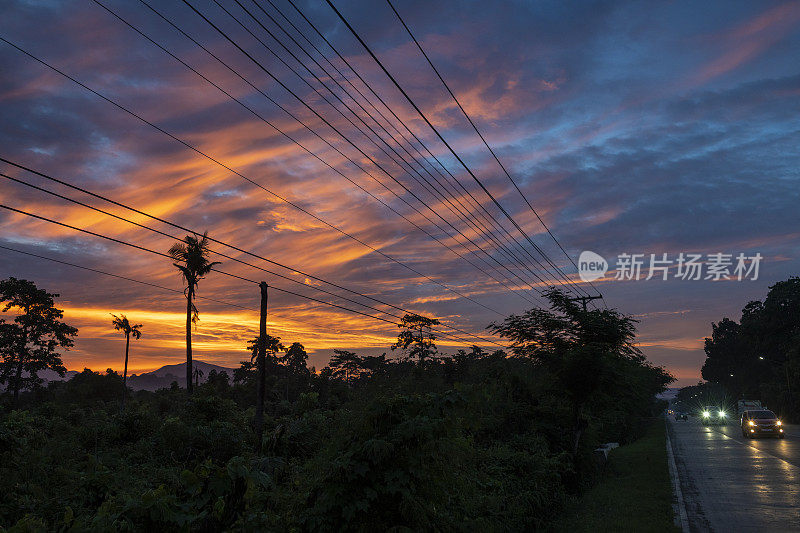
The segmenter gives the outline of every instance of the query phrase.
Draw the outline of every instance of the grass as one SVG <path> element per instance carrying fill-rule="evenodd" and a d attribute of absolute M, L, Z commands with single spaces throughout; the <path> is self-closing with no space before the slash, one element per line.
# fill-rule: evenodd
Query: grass
<path fill-rule="evenodd" d="M 557 532 L 591 532 L 606 531 L 669 532 L 681 531 L 673 524 L 672 493 L 667 461 L 665 426 L 662 419 L 655 419 L 644 436 L 635 442 L 612 451 L 604 471 L 597 484 L 566 508 L 563 517 L 555 523 L 551 530 Z"/>

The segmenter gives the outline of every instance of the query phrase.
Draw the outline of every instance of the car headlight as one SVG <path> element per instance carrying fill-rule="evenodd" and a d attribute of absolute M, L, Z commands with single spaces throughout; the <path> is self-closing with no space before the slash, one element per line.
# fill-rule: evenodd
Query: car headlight
<path fill-rule="evenodd" d="M 720 410 L 719 412 L 719 416 L 723 418 L 726 417 L 726 413 L 724 411 Z"/>
<path fill-rule="evenodd" d="M 706 418 L 710 417 L 710 412 L 708 411 L 703 411 L 702 414 L 703 417 Z"/>
<path fill-rule="evenodd" d="M 751 420 L 748 423 L 749 426 L 755 426 L 755 422 Z"/>
<path fill-rule="evenodd" d="M 779 426 L 782 426 L 782 421 L 778 420 L 777 420 L 776 424 Z"/>

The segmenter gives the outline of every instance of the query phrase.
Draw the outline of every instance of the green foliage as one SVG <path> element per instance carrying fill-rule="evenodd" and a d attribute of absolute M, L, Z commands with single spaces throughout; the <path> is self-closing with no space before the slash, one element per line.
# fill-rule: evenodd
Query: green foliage
<path fill-rule="evenodd" d="M 120 376 L 113 372 L 97 373 L 87 370 L 66 381 L 24 396 L 25 410 L 0 411 L 0 527 L 18 531 L 245 531 L 414 530 L 525 531 L 546 527 L 568 499 L 593 480 L 589 451 L 600 442 L 633 440 L 654 408 L 653 395 L 663 389 L 666 376 L 635 353 L 607 348 L 624 346 L 628 337 L 593 331 L 623 319 L 617 315 L 579 316 L 570 333 L 560 336 L 566 351 L 553 351 L 549 358 L 486 352 L 477 347 L 448 356 L 391 359 L 339 351 L 329 367 L 316 374 L 307 370 L 305 349 L 297 342 L 285 348 L 273 337 L 260 444 L 253 428 L 256 391 L 252 362 L 246 360 L 233 376 L 212 372 L 189 398 L 178 387 L 132 394 L 124 412 L 119 409 Z M 576 453 L 573 448 L 574 402 L 583 401 L 584 435 Z M 537 315 L 549 321 L 560 314 Z"/>
<path fill-rule="evenodd" d="M 641 412 L 631 411 L 631 407 L 642 405 L 644 398 L 638 397 L 642 391 L 647 395 L 662 391 L 673 379 L 664 369 L 648 364 L 635 344 L 635 328 L 636 320 L 613 309 L 585 310 L 558 289 L 552 289 L 545 294 L 551 304 L 551 310 L 533 309 L 520 316 L 512 315 L 499 324 L 491 324 L 490 329 L 512 341 L 512 350 L 515 356 L 532 360 L 551 373 L 554 385 L 565 392 L 571 404 L 573 431 L 573 453 L 577 455 L 582 435 L 589 427 L 590 417 L 601 418 L 605 422 L 625 427 L 628 422 L 624 419 L 626 415 L 641 416 Z"/>
<path fill-rule="evenodd" d="M 153 489 L 147 489 L 139 494 L 127 495 L 106 500 L 91 519 L 65 519 L 65 525 L 77 530 L 138 531 L 144 529 L 160 531 L 168 530 L 219 531 L 231 528 L 246 515 L 247 510 L 271 484 L 269 477 L 252 466 L 244 457 L 233 457 L 223 466 L 216 465 L 209 459 L 197 465 L 194 469 L 181 471 L 176 487 L 173 491 L 163 484 Z"/>
<path fill-rule="evenodd" d="M 449 483 L 447 467 L 460 451 L 452 423 L 444 417 L 450 397 L 411 398 L 400 396 L 373 403 L 362 414 L 354 431 L 345 436 L 347 442 L 340 445 L 333 456 L 325 459 L 323 472 L 307 500 L 308 509 L 303 518 L 305 526 L 312 530 L 335 530 L 346 524 L 353 529 L 376 529 L 388 524 L 416 529 L 431 529 L 435 527 L 439 513 L 436 507 L 446 494 Z"/>
<path fill-rule="evenodd" d="M 122 377 L 111 369 L 108 368 L 105 375 L 96 373 L 88 369 L 84 369 L 84 371 L 75 375 L 74 377 L 62 385 L 64 389 L 63 396 L 66 401 L 77 402 L 97 400 L 106 401 L 110 401 L 119 397 L 119 393 L 122 388 Z"/>
<path fill-rule="evenodd" d="M 672 489 L 667 463 L 664 420 L 659 417 L 649 423 L 646 434 L 636 442 L 611 451 L 608 464 L 599 482 L 577 501 L 571 503 L 548 530 L 567 533 L 582 532 L 593 533 L 599 531 L 672 532 L 681 531 L 673 524 Z"/>

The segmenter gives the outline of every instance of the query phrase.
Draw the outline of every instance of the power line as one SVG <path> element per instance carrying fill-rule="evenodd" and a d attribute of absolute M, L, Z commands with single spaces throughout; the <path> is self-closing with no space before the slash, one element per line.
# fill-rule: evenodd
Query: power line
<path fill-rule="evenodd" d="M 0 35 L 0 40 L 11 46 L 27 56 L 61 75 L 107 102 L 160 132 L 216 164 L 266 192 L 281 201 L 308 215 L 316 220 L 388 259 L 424 277 L 429 278 L 415 269 L 364 242 L 360 239 L 328 222 L 299 205 L 276 193 L 244 175 L 185 141 L 172 134 L 150 121 L 86 85 L 43 60 L 4 38 Z M 513 290 L 502 282 L 509 290 Z M 519 296 L 528 299 L 523 294 Z M 441 284 L 432 280 L 434 283 Z"/>
<path fill-rule="evenodd" d="M 261 6 L 253 0 L 254 5 L 276 26 L 330 79 L 390 138 L 394 142 L 429 176 L 433 179 L 436 185 L 432 183 L 385 139 L 378 133 L 307 65 L 299 58 L 274 34 L 262 24 L 260 20 L 237 0 L 234 1 L 253 20 L 325 89 L 394 154 L 402 163 L 398 161 L 351 120 L 275 52 L 259 39 L 259 42 L 263 45 L 301 80 L 319 95 L 327 103 L 357 129 L 397 165 L 405 171 L 403 163 L 411 170 L 410 176 L 437 200 L 446 202 L 448 210 L 462 222 L 472 227 L 487 240 L 491 240 L 493 245 L 507 258 L 517 263 L 523 270 L 527 270 L 538 279 L 538 274 L 525 264 L 514 252 L 511 248 L 507 248 L 497 237 L 493 231 L 480 221 L 472 219 L 472 215 L 457 196 L 452 197 L 460 207 L 456 206 L 450 199 L 450 190 L 407 150 L 359 101 L 323 66 L 310 54 L 303 47 L 285 28 Z M 214 0 L 218 6 L 243 27 L 245 26 L 216 0 Z M 546 268 L 522 246 L 519 247 L 546 272 Z M 495 223 L 510 236 L 503 226 Z M 520 245 L 512 237 L 511 242 Z M 439 171 L 439 175 L 444 178 L 443 174 Z M 442 188 L 445 192 L 440 191 L 438 187 Z M 449 184 L 445 178 L 445 184 Z M 295 29 L 298 29 L 290 22 Z"/>
<path fill-rule="evenodd" d="M 272 49 L 252 33 L 229 11 L 217 0 L 213 0 L 221 9 L 243 27 L 300 79 L 313 90 L 327 103 L 398 166 L 409 174 L 415 181 L 438 200 L 446 203 L 449 211 L 463 222 L 475 229 L 479 235 L 483 234 L 484 238 L 492 241 L 499 251 L 536 277 L 537 273 L 529 268 L 511 251 L 507 251 L 505 247 L 485 225 L 481 230 L 471 216 L 455 206 L 446 193 L 444 194 L 426 178 L 401 154 L 386 140 L 361 118 L 362 117 L 344 101 L 310 68 L 299 58 L 251 12 L 238 0 L 235 0 L 236 4 L 253 20 L 325 89 L 395 155 L 401 162 L 391 155 L 370 136 L 350 119 Z M 273 17 L 254 1 L 255 5 L 304 52 L 305 51 L 290 34 L 284 30 Z M 306 52 L 308 57 L 347 94 L 347 92 L 329 72 Z M 441 182 L 422 165 L 419 166 L 441 187 Z M 374 121 L 385 134 L 392 137 L 385 127 L 372 117 Z M 433 208 L 425 204 L 428 209 L 447 223 Z M 416 162 L 412 155 L 399 143 L 397 144 Z M 455 231 L 464 236 L 455 226 L 449 224 Z M 367 115 L 371 116 L 367 110 L 360 106 Z M 356 100 L 350 95 L 352 100 L 358 104 Z M 456 201 L 463 208 L 463 203 Z"/>
<path fill-rule="evenodd" d="M 516 273 L 512 271 L 456 228 L 436 211 L 431 209 L 422 199 L 398 180 L 380 164 L 345 135 L 335 126 L 312 107 L 308 103 L 276 76 L 251 54 L 242 47 L 187 0 L 182 1 L 231 44 L 235 47 L 260 69 L 344 140 L 364 157 L 371 161 L 373 165 L 402 188 L 409 194 L 427 208 L 437 217 L 486 255 L 490 259 L 496 262 L 513 276 L 517 277 L 533 289 L 533 287 Z M 445 234 L 455 239 L 427 216 L 398 195 L 401 200 Z M 238 24 L 282 61 L 283 60 L 236 18 L 231 16 Z M 368 173 L 366 174 L 393 193 L 388 187 Z M 466 250 L 470 251 L 463 243 L 459 243 Z M 223 8 L 224 12 L 231 14 Z"/>
<path fill-rule="evenodd" d="M 0 172 L 1 176 L 18 183 L 51 195 L 111 217 L 176 241 L 182 241 L 181 238 L 136 222 L 126 218 L 57 193 L 43 188 Z M 212 253 L 220 256 L 223 258 L 254 268 L 283 279 L 301 285 L 308 286 L 303 282 L 247 262 L 215 250 L 208 250 Z M 386 314 L 395 318 L 402 318 L 399 316 L 342 296 L 318 287 L 314 287 L 315 289 L 332 296 L 341 298 L 349 302 L 366 307 L 374 311 Z M 190 233 L 199 234 L 197 231 L 187 229 Z M 375 300 L 374 298 L 356 293 L 362 296 Z M 212 239 L 209 239 L 215 242 L 220 242 Z M 390 304 L 385 304 L 390 306 L 397 307 Z"/>
<path fill-rule="evenodd" d="M 188 64 L 115 12 L 97 0 L 92 0 L 98 5 L 131 29 L 187 68 L 235 102 L 329 168 L 385 207 L 434 239 L 477 268 L 479 267 L 399 212 L 311 151 L 301 143 L 275 125 L 249 106 Z M 220 63 L 242 80 L 342 156 L 346 158 L 355 166 L 372 177 L 370 173 L 329 142 L 292 113 L 245 78 L 216 55 L 185 32 L 144 0 L 139 0 L 145 6 Z M 502 313 L 481 303 L 446 285 L 402 263 L 372 247 L 368 247 L 373 250 L 434 283 L 476 304 L 502 316 Z"/>
<path fill-rule="evenodd" d="M 180 242 L 180 238 L 90 205 L 10 176 L 0 173 L 3 177 L 21 184 L 103 214 L 152 232 Z M 308 277 L 401 311 L 407 314 L 413 314 L 413 312 L 364 294 L 358 292 L 292 268 L 215 239 L 209 238 L 213 242 L 221 244 L 289 270 L 293 270 Z M 36 174 L 109 202 L 190 233 L 199 234 L 198 232 L 156 217 L 93 193 L 55 178 L 51 178 L 38 172 L 32 171 Z M 211 252 L 230 260 L 267 273 L 300 285 L 308 286 L 303 282 L 217 251 L 211 249 Z M 398 319 L 403 317 L 329 291 L 320 287 L 314 287 L 314 289 L 329 295 L 392 317 Z M 472 336 L 484 342 L 492 342 L 488 340 L 447 324 L 442 325 L 459 333 Z"/>
<path fill-rule="evenodd" d="M 402 126 L 412 137 L 453 181 L 460 188 L 465 192 L 479 212 L 484 221 L 491 224 L 493 220 L 509 239 L 522 249 L 524 253 L 538 263 L 537 259 L 532 256 L 529 251 L 520 245 L 517 239 L 513 238 L 506 228 L 501 224 L 495 218 L 453 174 L 441 161 L 407 125 L 361 75 L 350 62 L 347 58 L 343 56 L 329 40 L 305 14 L 297 6 L 293 0 L 288 0 L 293 8 L 327 45 L 379 102 Z M 420 157 L 423 162 L 428 160 L 411 141 L 357 88 L 350 79 L 341 72 L 327 57 L 272 1 L 268 0 L 270 4 L 321 57 L 373 108 L 377 112 Z M 443 174 L 432 163 L 428 162 L 431 167 L 447 181 Z M 377 124 L 378 122 L 369 112 L 365 111 Z M 326 72 L 329 77 L 335 81 L 335 77 Z M 354 96 L 350 95 L 355 102 Z M 345 89 L 345 93 L 350 93 Z"/>
<path fill-rule="evenodd" d="M 578 271 L 578 266 L 566 251 L 540 216 L 508 171 L 497 155 L 466 111 L 420 44 L 393 4 L 391 0 L 386 0 L 388 4 L 396 16 L 426 60 L 474 130 L 520 195 L 546 231 L 572 264 Z M 587 283 L 596 290 L 598 294 L 602 299 L 602 296 L 597 288 L 590 282 Z"/>
<path fill-rule="evenodd" d="M 274 192 L 221 162 L 185 141 L 173 135 L 162 128 L 41 59 L 4 38 L 0 37 L 2 41 L 26 55 L 144 123 L 150 126 L 223 168 L 227 170 L 285 203 L 304 213 L 325 225 L 393 262 L 466 299 L 502 316 L 499 312 L 424 274 L 407 264 L 366 243 L 360 239 L 330 223 L 299 205 Z M 521 297 L 530 303 L 536 303 L 480 268 L 467 258 L 389 206 L 322 159 L 239 100 L 192 67 L 154 41 L 99 2 L 93 0 L 99 5 L 165 52 L 232 99 L 237 102 L 274 129 L 343 177 L 439 242 L 451 251 L 488 275 L 511 292 Z M 235 71 L 204 47 L 147 4 L 144 0 L 140 0 L 144 4 L 233 72 Z M 297 120 L 291 113 L 260 90 L 261 94 Z M 240 75 L 238 76 L 258 90 L 254 85 Z"/>
<path fill-rule="evenodd" d="M 450 151 L 489 197 L 501 211 L 514 225 L 520 233 L 551 266 L 555 267 L 546 254 L 529 237 L 509 214 L 465 164 L 461 158 L 452 148 L 449 144 L 422 112 L 416 104 L 388 71 L 377 57 L 344 17 L 336 8 L 330 0 L 326 1 L 351 32 L 358 40 L 393 83 Z M 550 274 L 554 279 L 558 279 Z M 569 282 L 569 278 L 564 278 Z"/>
<path fill-rule="evenodd" d="M 4 209 L 80 232 L 136 249 L 166 258 L 172 260 L 171 256 L 165 253 L 109 236 L 78 227 L 46 217 L 28 212 L 23 210 L 2 204 L 0 204 L 0 208 Z M 390 320 L 330 302 L 270 285 L 271 289 L 325 305 L 394 325 L 397 324 Z M 232 278 L 258 285 L 258 281 L 232 273 L 220 270 L 215 268 L 213 271 Z M 454 339 L 464 342 L 464 339 L 452 334 L 446 334 L 442 333 L 440 337 Z M 494 344 L 503 347 L 499 343 L 488 341 Z"/>
<path fill-rule="evenodd" d="M 350 162 L 353 165 L 368 176 L 374 181 L 380 185 L 390 193 L 396 197 L 413 210 L 418 213 L 448 236 L 447 232 L 409 203 L 379 180 L 370 172 L 340 150 L 326 139 L 320 135 L 313 129 L 283 106 L 266 94 L 238 72 L 223 61 L 215 54 L 184 31 L 168 18 L 148 4 L 145 0 L 139 0 L 143 4 L 184 36 L 202 49 L 231 72 L 271 102 L 328 146 Z M 286 134 L 281 132 L 285 136 L 297 144 L 311 155 L 319 160 L 338 174 L 363 191 L 371 197 L 427 235 L 435 240 L 452 252 L 469 263 L 471 265 L 480 270 L 485 274 L 504 286 L 508 290 L 515 292 L 513 289 L 470 261 L 470 260 L 429 232 L 397 211 L 392 207 L 384 202 L 373 194 L 329 164 L 321 159 L 315 154 L 312 153 L 301 144 Z M 277 129 L 274 125 L 270 123 L 239 100 L 222 89 L 215 83 L 178 58 L 176 56 L 132 25 L 120 16 L 98 2 L 98 0 L 93 0 L 120 20 L 149 41 L 154 44 L 178 61 L 197 74 L 209 83 L 216 87 L 230 98 L 238 103 L 272 127 Z M 228 40 L 244 54 L 261 67 L 260 68 L 264 69 L 263 65 L 261 65 L 239 46 L 228 38 Z M 486 264 L 497 271 L 497 267 L 488 263 L 481 256 L 477 257 L 485 264 Z M 291 93 L 306 106 L 308 105 L 295 94 Z M 276 53 L 267 47 L 270 52 L 278 57 Z M 244 27 L 240 21 L 232 17 L 238 23 Z M 327 88 L 327 86 L 317 78 L 320 83 Z M 536 303 L 526 298 L 529 303 Z M 229 12 L 220 6 L 227 13 L 231 16 Z M 388 176 L 397 182 L 391 175 Z M 255 39 L 259 39 L 251 33 Z M 498 262 L 501 267 L 505 267 Z M 259 40 L 265 46 L 267 45 Z M 273 75 L 268 72 L 271 77 Z"/>
<path fill-rule="evenodd" d="M 331 0 L 325 0 L 343 23 L 369 54 L 384 73 L 412 106 L 429 127 L 490 199 L 528 242 L 539 254 L 546 258 L 546 254 L 527 234 L 516 221 L 477 177 L 427 117 L 375 54 L 336 7 Z M 576 286 L 579 290 L 584 291 L 565 276 L 566 280 Z"/>
<path fill-rule="evenodd" d="M 168 287 L 154 283 L 111 273 L 106 271 L 53 258 L 1 245 L 0 249 L 2 249 L 72 267 L 150 287 L 179 294 L 184 294 L 184 291 Z M 259 312 L 259 309 L 242 305 L 236 303 L 204 296 L 200 295 L 195 295 L 196 298 L 250 311 Z M 294 317 L 293 316 L 290 320 L 316 327 L 323 327 L 318 324 Z M 334 333 L 368 338 L 371 336 L 339 330 Z M 272 328 L 282 331 L 292 333 L 291 328 L 278 326 L 273 323 Z M 270 311 L 271 315 L 286 319 L 290 318 Z M 373 341 L 380 339 L 373 337 Z"/>
<path fill-rule="evenodd" d="M 195 234 L 199 234 L 198 230 L 194 230 L 121 203 L 83 188 L 15 163 L 0 156 L 1 161 L 44 178 L 110 203 L 183 231 Z M 334 287 L 398 310 L 406 314 L 414 314 L 413 312 L 377 298 L 367 295 L 275 261 L 211 237 L 206 237 L 211 241 L 245 254 Z M 0 176 L 84 207 L 169 238 L 180 241 L 180 238 L 90 205 L 4 174 L 0 172 Z M 307 286 L 306 283 L 217 251 L 212 252 L 225 258 L 262 271 L 300 285 Z M 315 289 L 327 294 L 399 319 L 399 316 L 377 308 L 334 293 L 316 286 Z M 445 326 L 462 334 L 471 335 L 470 333 L 450 325 Z M 478 339 L 489 342 L 477 335 Z"/>

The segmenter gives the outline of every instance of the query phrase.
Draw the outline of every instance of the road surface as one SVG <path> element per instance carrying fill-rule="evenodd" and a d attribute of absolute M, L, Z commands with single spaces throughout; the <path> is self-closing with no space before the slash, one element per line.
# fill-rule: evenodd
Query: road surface
<path fill-rule="evenodd" d="M 753 531 L 800 531 L 800 427 L 787 425 L 785 439 L 770 438 L 750 439 L 743 438 L 738 425 L 704 427 L 695 419 L 677 422 L 669 416 L 668 429 L 679 482 L 686 512 L 685 519 L 691 532 L 710 531 L 726 532 Z"/>

